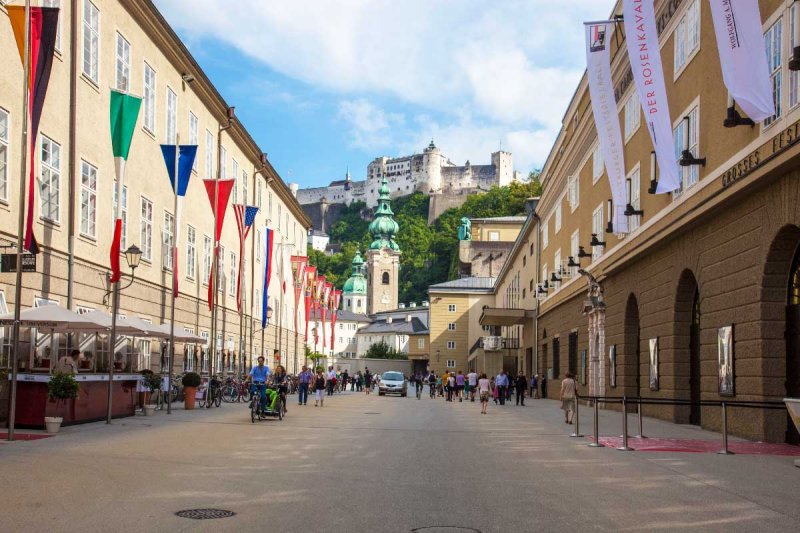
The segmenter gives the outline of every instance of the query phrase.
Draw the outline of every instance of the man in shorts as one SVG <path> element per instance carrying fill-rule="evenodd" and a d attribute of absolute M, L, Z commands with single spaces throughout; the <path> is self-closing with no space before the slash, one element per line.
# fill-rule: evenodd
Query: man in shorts
<path fill-rule="evenodd" d="M 468 393 L 471 402 L 475 402 L 475 393 L 478 381 L 478 374 L 473 370 L 467 374 L 467 378 L 465 386 L 465 393 Z"/>

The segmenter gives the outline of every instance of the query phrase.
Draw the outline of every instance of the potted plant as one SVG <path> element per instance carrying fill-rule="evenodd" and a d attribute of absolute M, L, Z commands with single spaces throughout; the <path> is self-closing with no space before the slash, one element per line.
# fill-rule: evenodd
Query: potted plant
<path fill-rule="evenodd" d="M 160 389 L 162 379 L 159 374 L 155 374 L 152 370 L 146 369 L 141 371 L 142 377 L 142 388 L 147 389 L 141 393 L 142 397 L 142 403 L 145 415 L 150 416 L 154 413 L 156 405 L 150 403 L 152 393 Z"/>
<path fill-rule="evenodd" d="M 186 409 L 194 409 L 196 400 L 195 399 L 196 391 L 202 382 L 200 375 L 194 372 L 187 372 L 182 379 L 182 384 L 184 388 L 184 400 Z"/>
<path fill-rule="evenodd" d="M 64 400 L 74 399 L 78 397 L 80 386 L 71 373 L 56 372 L 52 375 L 48 384 L 48 396 L 50 400 L 55 400 L 57 404 Z M 61 424 L 63 421 L 63 417 L 45 417 L 45 424 L 48 433 L 57 433 L 60 429 Z"/>

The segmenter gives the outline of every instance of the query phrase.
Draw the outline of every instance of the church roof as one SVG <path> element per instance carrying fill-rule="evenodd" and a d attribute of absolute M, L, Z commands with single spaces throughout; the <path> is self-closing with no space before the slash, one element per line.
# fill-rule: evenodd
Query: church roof
<path fill-rule="evenodd" d="M 357 332 L 360 334 L 366 333 L 369 334 L 384 334 L 388 333 L 407 334 L 424 334 L 429 330 L 419 318 L 413 317 L 410 321 L 402 320 L 394 320 L 390 323 L 385 320 L 376 321 Z"/>
<path fill-rule="evenodd" d="M 366 315 L 352 312 L 352 311 L 340 309 L 337 315 L 337 322 L 342 321 L 366 323 L 369 323 L 373 321 Z M 312 321 L 321 321 L 322 315 L 316 310 L 312 310 L 310 316 Z M 326 319 L 330 324 L 331 314 L 330 309 L 326 315 Z"/>
<path fill-rule="evenodd" d="M 495 277 L 468 277 L 429 286 L 429 292 L 444 292 L 477 291 L 484 292 L 492 290 L 496 279 Z"/>

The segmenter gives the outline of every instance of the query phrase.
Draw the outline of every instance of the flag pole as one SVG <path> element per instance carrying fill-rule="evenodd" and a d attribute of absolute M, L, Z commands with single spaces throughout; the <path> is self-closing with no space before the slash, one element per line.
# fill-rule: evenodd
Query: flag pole
<path fill-rule="evenodd" d="M 18 240 L 17 247 L 13 337 L 13 345 L 11 377 L 11 387 L 9 399 L 8 430 L 7 437 L 9 441 L 14 441 L 16 400 L 18 373 L 18 357 L 20 345 L 20 332 L 22 285 L 22 260 L 26 201 L 25 188 L 28 158 L 29 129 L 29 101 L 30 63 L 29 59 L 30 41 L 30 0 L 25 1 L 25 34 L 23 68 L 23 108 L 21 156 L 19 194 Z"/>
<path fill-rule="evenodd" d="M 173 379 L 173 369 L 175 352 L 174 347 L 175 313 L 175 301 L 177 297 L 177 240 L 179 224 L 178 213 L 179 162 L 180 154 L 179 134 L 176 132 L 174 173 L 173 186 L 173 208 L 174 218 L 173 245 L 170 251 L 172 255 L 172 280 L 170 322 L 170 330 L 168 360 L 168 377 L 167 396 L 166 400 L 167 404 L 167 414 L 171 414 L 171 395 Z"/>

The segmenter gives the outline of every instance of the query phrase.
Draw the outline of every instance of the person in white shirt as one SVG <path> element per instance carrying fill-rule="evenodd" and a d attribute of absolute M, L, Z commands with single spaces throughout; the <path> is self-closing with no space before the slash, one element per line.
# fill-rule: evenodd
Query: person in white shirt
<path fill-rule="evenodd" d="M 332 397 L 334 390 L 334 386 L 336 382 L 336 373 L 333 366 L 329 366 L 328 371 L 326 375 L 327 395 Z"/>
<path fill-rule="evenodd" d="M 477 386 L 478 380 L 478 376 L 476 372 L 472 371 L 467 374 L 467 380 L 469 388 L 469 397 L 471 402 L 475 402 L 475 390 Z"/>
<path fill-rule="evenodd" d="M 487 410 L 490 392 L 490 381 L 487 377 L 485 373 L 483 373 L 478 380 L 477 385 L 478 390 L 481 404 L 481 414 L 487 414 Z"/>

